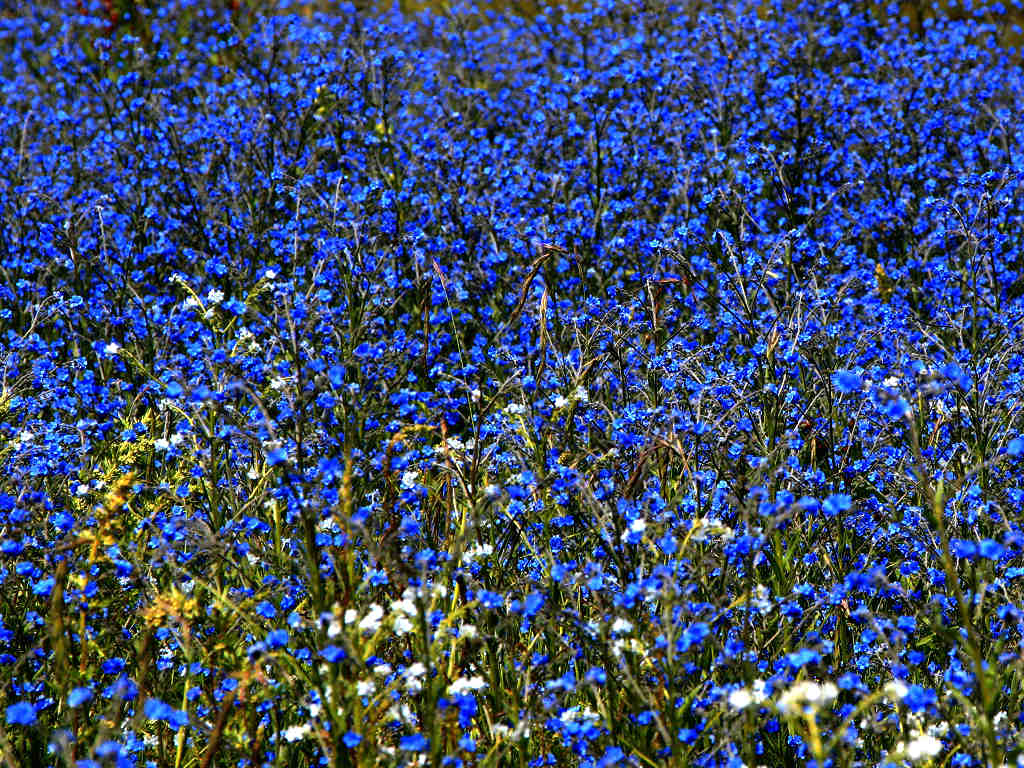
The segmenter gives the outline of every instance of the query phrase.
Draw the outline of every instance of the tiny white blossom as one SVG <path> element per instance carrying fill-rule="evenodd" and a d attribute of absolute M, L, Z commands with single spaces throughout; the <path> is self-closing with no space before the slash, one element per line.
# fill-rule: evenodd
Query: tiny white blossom
<path fill-rule="evenodd" d="M 748 689 L 742 688 L 734 690 L 729 694 L 728 701 L 729 705 L 734 709 L 743 710 L 753 702 L 753 697 Z"/>
<path fill-rule="evenodd" d="M 460 677 L 448 686 L 448 693 L 454 695 L 462 695 L 474 691 L 480 691 L 488 685 L 480 676 L 475 676 L 470 678 Z"/>
<path fill-rule="evenodd" d="M 295 725 L 291 726 L 284 731 L 284 739 L 288 742 L 296 742 L 306 737 L 311 731 L 311 727 L 308 723 L 301 725 Z"/>
<path fill-rule="evenodd" d="M 420 662 L 416 662 L 405 669 L 402 675 L 405 681 L 405 689 L 412 693 L 417 693 L 422 689 L 423 684 L 421 679 L 427 671 L 425 666 Z"/>
<path fill-rule="evenodd" d="M 883 692 L 887 698 L 896 701 L 902 700 L 908 692 L 908 687 L 901 681 L 897 680 L 893 680 L 885 684 Z"/>
<path fill-rule="evenodd" d="M 938 755 L 942 748 L 942 742 L 928 734 L 918 734 L 909 742 L 904 746 L 903 753 L 906 758 L 912 762 L 916 762 Z"/>
<path fill-rule="evenodd" d="M 617 618 L 613 623 L 611 627 L 611 631 L 619 634 L 623 634 L 631 632 L 633 628 L 633 624 L 629 621 L 623 618 Z"/>
<path fill-rule="evenodd" d="M 207 295 L 207 299 L 210 303 L 214 305 L 218 305 L 224 298 L 224 293 L 218 289 L 214 288 L 209 291 Z"/>
<path fill-rule="evenodd" d="M 834 700 L 838 694 L 838 688 L 832 683 L 820 684 L 816 682 L 804 680 L 796 683 L 779 698 L 778 703 L 779 710 L 786 714 L 791 714 L 806 710 L 814 711 Z"/>
<path fill-rule="evenodd" d="M 379 628 L 384 615 L 383 607 L 375 603 L 370 606 L 368 612 L 358 624 L 358 628 L 364 632 L 376 632 Z"/>
<path fill-rule="evenodd" d="M 768 697 L 768 692 L 766 682 L 760 678 L 754 681 L 752 688 L 752 697 L 754 702 L 759 704 L 765 701 Z"/>

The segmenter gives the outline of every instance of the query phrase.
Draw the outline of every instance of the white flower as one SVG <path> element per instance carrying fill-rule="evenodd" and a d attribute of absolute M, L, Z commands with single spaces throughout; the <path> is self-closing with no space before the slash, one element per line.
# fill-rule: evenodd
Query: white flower
<path fill-rule="evenodd" d="M 264 274 L 264 278 L 272 280 L 277 277 L 277 272 L 272 269 L 267 269 Z"/>
<path fill-rule="evenodd" d="M 335 618 L 328 624 L 327 634 L 329 638 L 334 638 L 340 635 L 342 631 L 342 626 L 340 622 Z"/>
<path fill-rule="evenodd" d="M 394 633 L 398 636 L 403 636 L 413 631 L 414 627 L 413 623 L 405 615 L 400 615 L 395 618 L 392 627 Z"/>
<path fill-rule="evenodd" d="M 27 443 L 33 441 L 35 436 L 33 433 L 27 430 L 24 430 L 20 433 L 19 438 L 22 443 Z"/>
<path fill-rule="evenodd" d="M 162 452 L 169 450 L 171 446 L 170 440 L 163 438 L 159 438 L 154 441 L 153 446 L 155 450 Z"/>
<path fill-rule="evenodd" d="M 322 518 L 317 524 L 317 529 L 320 531 L 327 531 L 336 532 L 340 531 L 340 527 L 332 516 L 327 518 Z"/>
<path fill-rule="evenodd" d="M 912 762 L 915 762 L 938 755 L 942 748 L 942 742 L 930 735 L 926 734 L 917 734 L 913 739 L 904 746 L 903 752 L 906 758 Z"/>
<path fill-rule="evenodd" d="M 646 521 L 641 518 L 638 518 L 630 523 L 628 528 L 621 536 L 621 541 L 629 543 L 637 543 L 642 537 L 647 525 Z"/>
<path fill-rule="evenodd" d="M 892 375 L 883 380 L 883 386 L 890 388 L 895 388 L 899 387 L 900 383 L 900 379 L 898 376 Z"/>
<path fill-rule="evenodd" d="M 376 690 L 376 683 L 371 680 L 364 680 L 357 683 L 357 694 L 362 697 L 367 697 L 373 694 Z"/>
<path fill-rule="evenodd" d="M 755 593 L 752 598 L 751 603 L 755 610 L 762 614 L 770 613 L 773 609 L 770 590 L 762 584 L 758 584 L 755 589 Z"/>
<path fill-rule="evenodd" d="M 311 731 L 311 727 L 308 723 L 301 725 L 295 725 L 291 726 L 284 731 L 284 739 L 288 742 L 296 742 L 306 737 Z"/>
<path fill-rule="evenodd" d="M 214 305 L 218 305 L 224 298 L 224 293 L 218 289 L 214 288 L 209 291 L 207 295 L 207 299 L 210 303 Z"/>
<path fill-rule="evenodd" d="M 379 677 L 386 677 L 390 675 L 393 671 L 392 665 L 386 664 L 380 664 L 373 666 L 373 673 Z"/>
<path fill-rule="evenodd" d="M 764 680 L 758 679 L 754 681 L 752 688 L 752 697 L 754 702 L 759 704 L 765 701 L 768 697 L 768 693 L 766 684 Z"/>
<path fill-rule="evenodd" d="M 569 404 L 569 402 L 566 398 L 561 395 L 557 395 L 554 401 L 553 405 L 555 409 L 559 409 L 563 408 Z"/>
<path fill-rule="evenodd" d="M 806 710 L 814 711 L 834 700 L 838 694 L 838 688 L 832 683 L 820 684 L 816 682 L 804 680 L 796 683 L 779 698 L 778 707 L 784 714 L 790 714 Z"/>
<path fill-rule="evenodd" d="M 886 697 L 894 701 L 900 701 L 905 697 L 908 692 L 908 687 L 901 681 L 897 680 L 893 680 L 885 684 L 883 692 Z"/>
<path fill-rule="evenodd" d="M 403 596 L 401 600 L 392 601 L 391 606 L 390 605 L 392 612 L 409 616 L 417 615 L 417 609 L 415 604 L 411 598 L 407 596 Z"/>
<path fill-rule="evenodd" d="M 478 636 L 478 630 L 475 625 L 466 623 L 459 626 L 458 631 L 458 637 L 463 638 L 474 638 Z"/>
<path fill-rule="evenodd" d="M 379 628 L 384 615 L 383 607 L 375 603 L 370 606 L 368 612 L 358 624 L 358 628 L 364 632 L 376 632 Z"/>
<path fill-rule="evenodd" d="M 356 610 L 351 608 L 347 609 L 344 615 L 344 624 L 349 625 L 355 623 L 358 617 L 358 614 Z"/>
<path fill-rule="evenodd" d="M 403 671 L 402 676 L 405 681 L 405 686 L 408 691 L 412 693 L 416 693 L 422 690 L 422 678 L 427 671 L 425 666 L 420 662 L 415 662 Z"/>
<path fill-rule="evenodd" d="M 623 618 L 617 618 L 613 623 L 611 627 L 611 631 L 619 634 L 623 634 L 631 632 L 633 628 L 633 624 L 629 621 Z"/>
<path fill-rule="evenodd" d="M 121 346 L 116 342 L 111 341 L 104 348 L 104 352 L 108 355 L 116 355 L 121 351 Z"/>
<path fill-rule="evenodd" d="M 487 557 L 493 554 L 493 546 L 489 544 L 475 544 L 463 553 L 463 560 L 466 562 L 472 562 L 480 557 Z"/>
<path fill-rule="evenodd" d="M 743 710 L 753 702 L 753 697 L 748 689 L 742 688 L 731 691 L 729 695 L 728 702 L 731 707 L 738 710 Z"/>
<path fill-rule="evenodd" d="M 416 484 L 416 480 L 420 472 L 413 470 L 408 470 L 403 473 L 400 485 L 403 490 L 410 490 L 414 488 Z"/>
<path fill-rule="evenodd" d="M 475 676 L 471 678 L 460 677 L 448 686 L 448 693 L 452 695 L 462 695 L 474 691 L 478 691 L 487 687 L 487 683 L 479 676 Z"/>
<path fill-rule="evenodd" d="M 416 725 L 417 717 L 407 702 L 403 704 L 391 706 L 388 710 L 388 715 L 391 719 L 400 721 L 412 725 Z"/>

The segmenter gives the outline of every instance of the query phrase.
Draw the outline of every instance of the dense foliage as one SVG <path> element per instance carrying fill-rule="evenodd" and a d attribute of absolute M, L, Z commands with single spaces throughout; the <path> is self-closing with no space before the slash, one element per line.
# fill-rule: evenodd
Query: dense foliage
<path fill-rule="evenodd" d="M 855 1 L 803 8 L 738 3 L 719 10 L 647 0 L 513 18 L 465 8 L 413 17 L 362 11 L 255 13 L 241 4 L 179 1 L 141 4 L 94 1 L 0 17 L 0 758 L 8 766 L 592 766 L 1019 765 L 1024 751 L 1024 402 L 1024 79 L 997 16 L 968 11 L 915 28 Z"/>

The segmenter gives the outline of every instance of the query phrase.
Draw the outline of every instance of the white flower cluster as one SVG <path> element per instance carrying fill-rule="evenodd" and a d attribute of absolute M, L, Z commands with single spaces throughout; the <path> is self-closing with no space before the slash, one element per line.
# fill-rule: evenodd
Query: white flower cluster
<path fill-rule="evenodd" d="M 812 714 L 832 703 L 838 695 L 838 688 L 834 683 L 828 682 L 821 684 L 814 681 L 804 680 L 796 683 L 781 695 L 776 703 L 780 712 L 785 715 L 804 714 Z"/>
<path fill-rule="evenodd" d="M 900 757 L 914 763 L 937 756 L 942 751 L 942 742 L 931 734 L 918 731 L 911 731 L 909 740 L 897 744 L 890 757 Z"/>
<path fill-rule="evenodd" d="M 726 525 L 720 520 L 713 518 L 702 517 L 694 519 L 691 530 L 690 537 L 693 541 L 701 543 L 706 542 L 710 536 L 719 536 L 726 540 L 732 539 L 735 535 L 733 529 Z"/>
<path fill-rule="evenodd" d="M 767 686 L 764 680 L 757 679 L 750 688 L 739 688 L 732 691 L 728 697 L 728 703 L 733 709 L 740 710 L 744 709 L 752 704 L 762 704 L 768 697 L 768 693 Z"/>

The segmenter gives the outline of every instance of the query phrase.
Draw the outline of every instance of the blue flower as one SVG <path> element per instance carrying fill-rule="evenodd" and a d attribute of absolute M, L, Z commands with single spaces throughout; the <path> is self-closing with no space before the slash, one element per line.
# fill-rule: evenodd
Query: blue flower
<path fill-rule="evenodd" d="M 144 712 L 147 718 L 154 720 L 164 721 L 174 729 L 179 729 L 189 724 L 189 719 L 187 713 L 174 708 L 160 700 L 151 698 L 146 700 L 144 707 Z"/>
<path fill-rule="evenodd" d="M 826 517 L 834 517 L 840 513 L 849 509 L 852 505 L 852 499 L 849 495 L 843 494 L 831 495 L 825 499 L 822 505 L 822 511 Z"/>
<path fill-rule="evenodd" d="M 420 732 L 402 737 L 399 742 L 399 748 L 406 751 L 417 752 L 422 752 L 427 750 L 429 746 L 429 742 Z"/>
<path fill-rule="evenodd" d="M 276 629 L 269 632 L 265 639 L 265 641 L 269 649 L 274 650 L 288 646 L 290 638 L 289 632 L 284 629 Z"/>
<path fill-rule="evenodd" d="M 100 670 L 105 674 L 119 674 L 125 667 L 125 661 L 118 657 L 113 657 L 106 660 L 101 664 Z"/>
<path fill-rule="evenodd" d="M 339 662 L 348 656 L 343 648 L 333 645 L 328 645 L 320 651 L 320 656 L 330 663 L 335 663 Z"/>
<path fill-rule="evenodd" d="M 978 551 L 981 557 L 990 560 L 997 560 L 1001 558 L 1005 550 L 1001 544 L 991 539 L 982 539 L 978 544 Z"/>
<path fill-rule="evenodd" d="M 839 392 L 843 394 L 849 394 L 862 389 L 863 382 L 860 376 L 848 370 L 841 370 L 836 372 L 833 378 L 834 385 Z"/>
<path fill-rule="evenodd" d="M 11 725 L 16 725 L 29 726 L 34 724 L 37 719 L 34 706 L 30 702 L 23 701 L 8 706 L 6 710 L 6 722 Z"/>
<path fill-rule="evenodd" d="M 357 733 L 349 731 L 341 738 L 346 747 L 353 748 L 357 746 L 362 740 L 362 736 Z"/>
<path fill-rule="evenodd" d="M 962 558 L 972 560 L 976 559 L 978 552 L 978 547 L 975 542 L 961 539 L 950 539 L 950 550 L 953 555 L 958 558 Z"/>
<path fill-rule="evenodd" d="M 886 404 L 884 409 L 887 416 L 892 420 L 899 420 L 908 417 L 911 411 L 910 406 L 904 398 L 900 397 L 896 397 L 889 400 Z"/>
<path fill-rule="evenodd" d="M 68 706 L 73 709 L 81 706 L 89 701 L 93 698 L 93 693 L 91 689 L 84 687 L 77 687 L 68 693 L 67 700 Z"/>
<path fill-rule="evenodd" d="M 901 701 L 913 712 L 918 713 L 937 703 L 937 695 L 934 689 L 924 687 L 916 684 L 908 686 L 906 693 Z"/>

